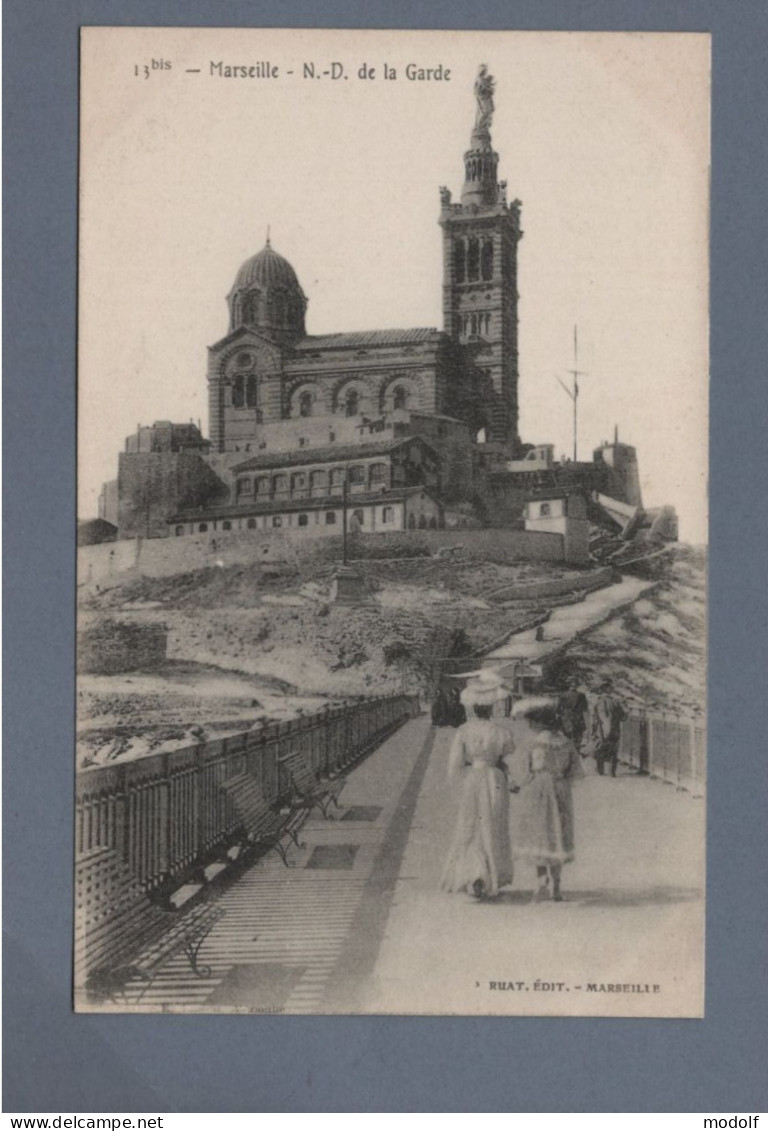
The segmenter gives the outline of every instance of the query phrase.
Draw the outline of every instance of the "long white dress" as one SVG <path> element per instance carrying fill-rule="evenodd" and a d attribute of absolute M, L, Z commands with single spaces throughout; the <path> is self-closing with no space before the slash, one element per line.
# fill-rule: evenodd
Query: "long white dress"
<path fill-rule="evenodd" d="M 579 756 L 573 743 L 565 736 L 548 732 L 533 733 L 523 748 L 527 777 L 520 792 L 517 804 L 513 853 L 515 861 L 526 860 L 539 866 L 564 864 L 573 860 L 575 851 L 573 807 L 571 782 L 583 776 Z"/>
<path fill-rule="evenodd" d="M 487 895 L 496 895 L 500 887 L 512 882 L 512 861 L 508 822 L 509 796 L 506 776 L 500 761 L 513 753 L 513 744 L 508 731 L 489 720 L 472 719 L 458 728 L 449 756 L 449 780 L 461 782 L 461 794 L 455 828 L 440 886 L 449 891 L 471 890 L 476 880 L 482 880 Z"/>

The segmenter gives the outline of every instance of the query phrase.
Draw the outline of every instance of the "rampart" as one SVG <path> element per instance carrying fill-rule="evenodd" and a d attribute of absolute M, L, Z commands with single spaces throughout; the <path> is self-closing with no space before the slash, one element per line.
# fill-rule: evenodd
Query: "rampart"
<path fill-rule="evenodd" d="M 523 583 L 501 587 L 486 596 L 495 601 L 525 601 L 566 595 L 574 592 L 587 593 L 611 584 L 614 572 L 611 568 L 601 568 L 582 575 L 575 575 L 563 578 Z"/>
<path fill-rule="evenodd" d="M 78 552 L 78 585 L 105 585 L 137 576 L 162 577 L 218 565 L 281 562 L 300 567 L 324 561 L 333 562 L 341 558 L 341 538 L 308 535 L 303 532 L 232 531 L 180 538 L 131 539 L 80 548 Z M 466 556 L 507 563 L 521 560 L 553 562 L 565 562 L 565 540 L 561 534 L 496 528 L 473 530 L 434 530 L 355 535 L 349 542 L 349 556 L 386 556 L 387 547 L 392 547 L 396 556 L 403 556 L 403 545 L 406 537 L 416 556 L 447 549 Z"/>

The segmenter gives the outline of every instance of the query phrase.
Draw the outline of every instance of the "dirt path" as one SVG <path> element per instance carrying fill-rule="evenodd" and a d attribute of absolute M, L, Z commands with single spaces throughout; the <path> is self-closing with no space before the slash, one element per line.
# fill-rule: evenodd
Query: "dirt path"
<path fill-rule="evenodd" d="M 621 582 L 589 594 L 580 603 L 555 608 L 544 626 L 543 640 L 536 640 L 536 629 L 530 629 L 514 635 L 508 642 L 488 653 L 484 662 L 497 665 L 499 661 L 524 659 L 536 663 L 553 652 L 558 650 L 580 633 L 599 624 L 624 606 L 629 605 L 655 584 L 647 580 L 626 576 Z"/>

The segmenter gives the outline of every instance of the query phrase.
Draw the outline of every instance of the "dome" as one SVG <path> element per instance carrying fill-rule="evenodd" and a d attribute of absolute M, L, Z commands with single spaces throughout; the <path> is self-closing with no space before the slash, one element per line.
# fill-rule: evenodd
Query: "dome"
<path fill-rule="evenodd" d="M 228 301 L 230 312 L 230 333 L 242 327 L 249 327 L 263 333 L 280 343 L 289 344 L 305 336 L 304 319 L 307 301 L 291 264 L 272 249 L 269 238 L 264 248 L 244 262 L 237 273 Z"/>
<path fill-rule="evenodd" d="M 232 292 L 256 287 L 262 289 L 277 287 L 301 290 L 295 271 L 289 262 L 273 250 L 268 239 L 264 248 L 244 262 L 237 273 Z"/>

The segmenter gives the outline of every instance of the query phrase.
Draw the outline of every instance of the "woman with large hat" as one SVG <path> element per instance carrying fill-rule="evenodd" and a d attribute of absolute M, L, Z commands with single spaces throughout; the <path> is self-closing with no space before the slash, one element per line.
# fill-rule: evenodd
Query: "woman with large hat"
<path fill-rule="evenodd" d="M 442 879 L 442 887 L 449 891 L 467 891 L 478 899 L 496 895 L 501 887 L 512 882 L 512 863 L 508 823 L 509 797 L 504 760 L 514 752 L 509 731 L 492 721 L 494 704 L 510 695 L 494 672 L 483 669 L 470 679 L 461 696 L 469 718 L 457 731 L 449 756 L 448 773 L 451 781 L 459 783 L 461 791 L 455 828 Z"/>
<path fill-rule="evenodd" d="M 579 755 L 573 742 L 559 731 L 557 700 L 544 697 L 522 699 L 514 705 L 512 718 L 526 720 L 528 733 L 521 741 L 524 769 L 524 778 L 518 799 L 514 834 L 513 859 L 535 865 L 538 886 L 533 899 L 562 899 L 560 884 L 562 866 L 574 859 L 575 848 L 572 791 L 571 784 L 574 779 L 584 776 Z"/>

